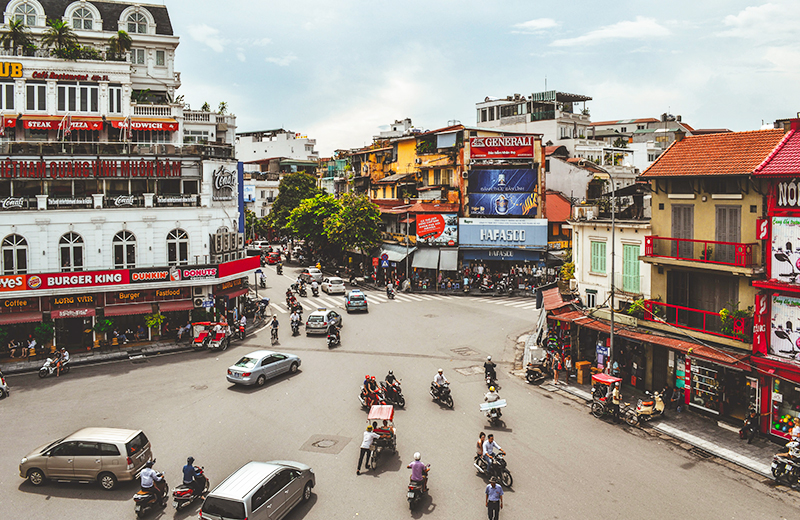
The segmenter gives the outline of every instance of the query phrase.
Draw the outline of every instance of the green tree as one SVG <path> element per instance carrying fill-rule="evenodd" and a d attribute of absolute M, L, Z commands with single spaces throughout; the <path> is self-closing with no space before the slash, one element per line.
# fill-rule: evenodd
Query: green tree
<path fill-rule="evenodd" d="M 57 52 L 61 52 L 78 47 L 78 42 L 77 37 L 68 23 L 60 19 L 48 19 L 47 22 L 48 27 L 45 32 L 42 39 L 42 44 L 49 47 L 53 47 Z"/>
<path fill-rule="evenodd" d="M 301 201 L 315 196 L 321 192 L 317 187 L 316 182 L 316 178 L 304 172 L 296 172 L 284 176 L 279 185 L 278 195 L 275 200 L 269 214 L 266 218 L 269 226 L 281 233 L 289 233 L 288 224 L 290 212 L 300 205 Z"/>
<path fill-rule="evenodd" d="M 381 221 L 379 208 L 364 195 L 359 196 L 347 192 L 339 199 L 340 209 L 337 213 L 326 220 L 324 224 L 325 233 L 329 242 L 339 248 L 342 252 L 352 249 L 356 249 L 364 252 L 369 251 L 378 245 L 381 240 L 379 226 Z"/>
<path fill-rule="evenodd" d="M 117 34 L 109 39 L 109 51 L 111 54 L 111 59 L 116 60 L 121 58 L 123 54 L 130 51 L 132 46 L 132 40 L 128 33 L 123 30 L 119 30 Z"/>
<path fill-rule="evenodd" d="M 288 227 L 294 235 L 305 240 L 320 250 L 330 251 L 331 244 L 325 232 L 325 226 L 327 221 L 338 214 L 341 209 L 341 204 L 333 195 L 325 194 L 317 194 L 316 196 L 302 200 L 298 206 L 291 211 L 288 222 Z"/>
<path fill-rule="evenodd" d="M 264 237 L 268 234 L 269 226 L 265 217 L 261 218 L 257 217 L 256 213 L 249 209 L 245 209 L 245 236 L 254 239 Z"/>
<path fill-rule="evenodd" d="M 6 49 L 16 50 L 19 46 L 25 49 L 33 47 L 33 39 L 31 35 L 30 29 L 26 26 L 22 20 L 14 21 L 13 20 L 8 23 L 8 29 L 5 30 L 0 37 L 0 43 Z"/>
<path fill-rule="evenodd" d="M 210 106 L 208 102 L 204 102 L 204 103 L 201 107 L 201 111 L 206 112 L 210 112 Z"/>
<path fill-rule="evenodd" d="M 228 103 L 222 100 L 219 104 L 218 109 L 218 113 L 224 115 L 227 113 L 228 109 Z"/>

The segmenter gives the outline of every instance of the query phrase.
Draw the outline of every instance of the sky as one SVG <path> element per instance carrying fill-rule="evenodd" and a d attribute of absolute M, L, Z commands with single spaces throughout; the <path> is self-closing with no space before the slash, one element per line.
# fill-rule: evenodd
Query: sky
<path fill-rule="evenodd" d="M 800 0 L 673 0 L 665 2 L 622 0 L 615 2 L 512 0 L 408 0 L 401 2 L 333 0 L 293 2 L 266 0 L 162 0 L 169 10 L 175 34 L 181 37 L 176 59 L 185 100 L 198 110 L 205 100 L 215 107 L 224 100 L 237 117 L 238 132 L 283 128 L 313 137 L 323 158 L 337 149 L 357 148 L 370 143 L 374 135 L 394 121 L 408 117 L 418 129 L 444 128 L 453 119 L 470 126 L 476 123 L 475 103 L 486 98 L 553 90 L 592 96 L 587 104 L 593 121 L 678 115 L 695 128 L 729 128 L 737 131 L 757 129 L 780 118 L 798 117 L 800 84 Z"/>

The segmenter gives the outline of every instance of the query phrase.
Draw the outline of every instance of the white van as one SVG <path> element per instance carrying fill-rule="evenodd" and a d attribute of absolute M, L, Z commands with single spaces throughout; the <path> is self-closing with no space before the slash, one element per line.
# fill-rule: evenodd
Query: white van
<path fill-rule="evenodd" d="M 251 249 L 255 249 L 262 250 L 262 251 L 270 249 L 270 243 L 267 241 L 255 241 L 250 244 L 249 248 Z"/>

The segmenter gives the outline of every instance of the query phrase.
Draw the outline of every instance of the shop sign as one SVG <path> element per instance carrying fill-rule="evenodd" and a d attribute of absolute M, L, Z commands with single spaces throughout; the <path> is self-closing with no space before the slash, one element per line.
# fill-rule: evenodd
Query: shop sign
<path fill-rule="evenodd" d="M 74 295 L 70 296 L 59 296 L 51 298 L 50 301 L 51 308 L 57 308 L 75 306 L 95 306 L 96 302 L 94 295 Z"/>
<path fill-rule="evenodd" d="M 172 266 L 174 267 L 155 269 L 134 269 L 130 270 L 130 283 L 145 283 L 167 281 L 182 281 L 181 272 L 180 268 Z"/>
<path fill-rule="evenodd" d="M 9 78 L 19 78 L 23 77 L 23 64 L 18 62 L 0 62 L 0 77 Z"/>
<path fill-rule="evenodd" d="M 753 326 L 753 353 L 767 354 L 767 338 L 768 306 L 769 296 L 763 293 L 758 293 L 755 297 L 754 319 Z"/>
<path fill-rule="evenodd" d="M 787 359 L 800 360 L 800 330 L 795 326 L 800 323 L 800 299 L 792 297 L 779 295 L 772 295 L 769 349 L 768 353 L 774 356 Z"/>
<path fill-rule="evenodd" d="M 547 235 L 548 227 L 546 219 L 481 219 L 463 218 L 459 220 L 460 245 L 468 247 L 483 247 L 494 248 L 507 247 L 536 248 L 545 249 L 547 245 Z"/>
<path fill-rule="evenodd" d="M 242 287 L 244 279 L 240 278 L 236 279 L 216 285 L 214 293 L 215 292 L 223 291 Z"/>
<path fill-rule="evenodd" d="M 106 207 L 131 207 L 135 205 L 136 200 L 136 196 L 132 195 L 121 195 L 114 197 L 106 197 Z"/>
<path fill-rule="evenodd" d="M 112 294 L 113 299 L 118 303 L 122 303 L 139 302 L 146 300 L 146 293 L 142 291 L 120 291 Z"/>
<path fill-rule="evenodd" d="M 528 216 L 533 217 L 537 215 L 539 200 L 539 193 L 488 193 L 474 194 L 468 194 L 468 204 L 470 215 L 504 216 L 508 215 L 513 216 Z"/>
<path fill-rule="evenodd" d="M 757 240 L 767 240 L 770 238 L 769 219 L 757 219 Z"/>
<path fill-rule="evenodd" d="M 154 294 L 156 300 L 165 300 L 178 299 L 189 298 L 189 288 L 170 288 L 168 289 L 156 289 Z"/>
<path fill-rule="evenodd" d="M 785 283 L 796 283 L 800 274 L 800 217 L 772 217 L 771 228 L 771 260 L 769 264 L 769 277 Z"/>
<path fill-rule="evenodd" d="M 53 274 L 33 275 L 28 275 L 27 284 L 29 289 L 46 289 L 101 286 L 129 284 L 129 272 L 126 270 L 109 270 L 107 271 L 100 271 L 78 272 Z"/>
<path fill-rule="evenodd" d="M 416 243 L 422 245 L 442 245 L 453 246 L 457 244 L 458 238 L 458 218 L 456 213 L 449 213 L 447 214 L 418 214 L 416 217 Z"/>
<path fill-rule="evenodd" d="M 216 267 L 199 267 L 195 267 L 186 269 L 182 269 L 181 273 L 183 280 L 189 280 L 212 279 L 217 278 L 217 273 L 218 271 Z M 259 261 L 259 257 L 251 257 L 254 258 Z"/>
<path fill-rule="evenodd" d="M 159 196 L 155 197 L 155 202 L 158 204 L 190 204 L 196 202 L 196 195 L 184 195 L 182 196 Z"/>
<path fill-rule="evenodd" d="M 558 251 L 571 248 L 571 241 L 549 241 L 548 244 L 548 250 L 553 250 Z"/>
<path fill-rule="evenodd" d="M 51 161 L 31 161 L 7 159 L 0 162 L 0 177 L 4 178 L 59 179 L 84 178 L 114 178 L 118 177 L 129 178 L 144 177 L 149 178 L 180 177 L 182 170 L 182 161 L 162 161 L 141 159 L 135 160 Z"/>
<path fill-rule="evenodd" d="M 32 79 L 43 79 L 69 81 L 81 81 L 85 82 L 89 81 L 93 82 L 110 81 L 108 75 L 71 74 L 67 73 L 60 73 L 44 71 L 34 71 L 31 76 Z"/>
<path fill-rule="evenodd" d="M 20 209 L 24 208 L 25 204 L 25 199 L 20 197 L 8 197 L 1 200 L 0 203 L 2 205 L 2 209 L 6 210 L 13 209 Z"/>
<path fill-rule="evenodd" d="M 0 292 L 17 291 L 26 289 L 25 288 L 26 275 L 4 275 L 0 277 Z"/>
<path fill-rule="evenodd" d="M 223 164 L 222 166 L 212 173 L 214 190 L 213 200 L 218 201 L 222 201 L 233 200 L 233 191 L 237 183 L 237 178 L 236 171 L 227 169 Z"/>
<path fill-rule="evenodd" d="M 77 309 L 70 309 L 56 310 L 51 312 L 51 319 L 81 318 L 96 316 L 96 310 L 93 308 L 79 308 Z"/>
<path fill-rule="evenodd" d="M 782 208 L 800 208 L 800 185 L 795 178 L 790 181 L 791 182 L 783 181 L 777 183 L 775 196 L 777 207 Z"/>
<path fill-rule="evenodd" d="M 47 201 L 48 206 L 91 206 L 94 200 L 90 197 L 76 197 L 74 198 L 48 198 Z"/>
<path fill-rule="evenodd" d="M 535 144 L 538 140 L 538 136 L 532 135 L 524 135 L 522 136 L 486 137 L 476 137 L 470 138 L 470 157 L 473 159 L 489 159 L 534 158 L 534 148 Z"/>
<path fill-rule="evenodd" d="M 38 298 L 18 298 L 12 299 L 2 300 L 2 308 L 11 312 L 31 310 L 39 310 L 39 302 Z"/>
<path fill-rule="evenodd" d="M 462 255 L 464 261 L 487 260 L 516 261 L 525 261 L 540 262 L 543 254 L 539 251 L 519 249 L 464 249 Z"/>
<path fill-rule="evenodd" d="M 102 130 L 103 125 L 102 121 L 90 121 L 72 120 L 68 123 L 62 120 L 48 120 L 26 119 L 23 122 L 23 128 L 27 129 L 48 130 L 60 130 L 65 128 L 69 123 L 69 130 Z"/>
<path fill-rule="evenodd" d="M 131 130 L 156 131 L 178 131 L 178 122 L 171 122 L 167 121 L 163 122 L 147 122 L 132 120 L 129 125 L 127 121 L 112 121 L 112 127 L 120 129 L 126 129 L 130 126 Z"/>
<path fill-rule="evenodd" d="M 536 169 L 526 168 L 528 169 L 476 169 L 470 170 L 468 177 L 468 193 L 472 194 L 483 193 L 530 193 L 539 191 L 538 180 L 538 174 Z"/>

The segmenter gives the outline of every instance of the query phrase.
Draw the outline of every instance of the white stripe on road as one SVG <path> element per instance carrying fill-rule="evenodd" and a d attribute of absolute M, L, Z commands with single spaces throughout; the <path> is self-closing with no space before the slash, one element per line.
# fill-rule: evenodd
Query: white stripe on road
<path fill-rule="evenodd" d="M 413 301 L 424 301 L 424 300 L 415 295 L 405 294 L 402 295 L 402 296 Z"/>
<path fill-rule="evenodd" d="M 273 304 L 273 306 L 275 309 L 281 313 L 285 314 L 289 311 L 283 309 L 283 307 L 277 303 Z"/>
<path fill-rule="evenodd" d="M 537 307 L 536 303 L 532 303 L 525 306 L 523 306 L 520 308 L 527 310 L 534 310 L 538 309 L 538 305 Z"/>

